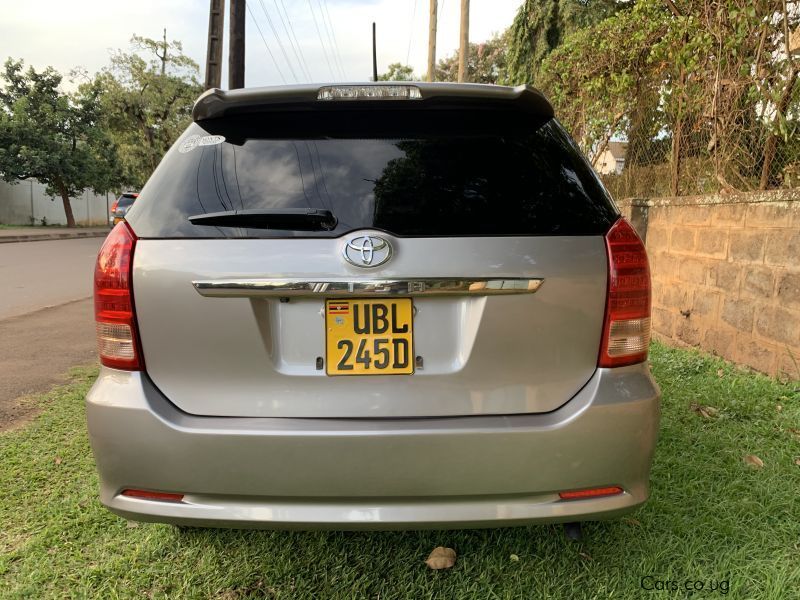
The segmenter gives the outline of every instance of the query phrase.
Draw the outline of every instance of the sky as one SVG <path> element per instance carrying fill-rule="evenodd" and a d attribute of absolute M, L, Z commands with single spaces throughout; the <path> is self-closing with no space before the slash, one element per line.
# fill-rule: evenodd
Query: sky
<path fill-rule="evenodd" d="M 423 76 L 426 70 L 429 0 L 249 0 L 246 18 L 246 87 L 309 81 L 367 81 L 371 76 L 371 22 L 377 22 L 378 72 L 384 72 L 390 63 L 399 62 L 412 65 L 416 74 Z M 0 0 L 0 61 L 9 57 L 20 58 L 39 69 L 52 66 L 64 74 L 79 66 L 94 74 L 108 64 L 110 51 L 116 49 L 130 50 L 129 40 L 133 34 L 160 39 L 166 27 L 168 39 L 182 41 L 185 52 L 200 65 L 200 80 L 204 77 L 209 0 Z M 523 0 L 471 0 L 470 19 L 470 42 L 481 42 L 510 25 Z M 460 0 L 439 0 L 439 25 L 437 39 L 437 60 L 454 52 L 458 46 Z M 227 4 L 223 59 L 223 87 L 227 87 Z M 293 34 L 298 46 L 296 50 L 289 39 Z"/>

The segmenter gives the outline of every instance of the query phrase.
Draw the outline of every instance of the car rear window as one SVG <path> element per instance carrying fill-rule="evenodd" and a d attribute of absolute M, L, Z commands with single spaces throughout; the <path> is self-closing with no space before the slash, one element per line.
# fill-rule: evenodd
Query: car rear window
<path fill-rule="evenodd" d="M 124 208 L 128 207 L 132 205 L 136 197 L 128 196 L 121 196 L 118 201 L 117 208 Z"/>
<path fill-rule="evenodd" d="M 337 237 L 354 229 L 375 228 L 400 236 L 598 235 L 606 232 L 618 213 L 612 201 L 581 153 L 557 121 L 510 110 L 471 110 L 384 110 L 295 112 L 240 115 L 193 123 L 171 149 L 147 183 L 127 217 L 140 238 L 211 237 Z M 331 210 L 339 223 L 330 231 L 294 231 L 191 224 L 188 218 L 218 211 L 263 209 L 312 208 Z"/>

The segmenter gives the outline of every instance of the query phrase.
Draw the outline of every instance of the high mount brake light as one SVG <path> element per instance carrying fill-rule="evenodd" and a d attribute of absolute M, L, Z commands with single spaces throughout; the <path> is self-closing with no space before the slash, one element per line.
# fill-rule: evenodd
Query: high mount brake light
<path fill-rule="evenodd" d="M 106 366 L 126 370 L 142 370 L 143 364 L 138 338 L 132 291 L 132 273 L 133 255 L 137 239 L 127 222 L 122 222 L 117 224 L 108 235 L 99 252 L 96 263 L 94 278 L 94 298 L 97 342 L 101 363 Z"/>
<path fill-rule="evenodd" d="M 317 100 L 329 101 L 334 100 L 413 100 L 422 98 L 421 91 L 417 86 L 409 85 L 352 85 L 348 86 L 331 86 L 323 87 L 318 90 Z"/>
<path fill-rule="evenodd" d="M 642 362 L 647 359 L 650 337 L 651 291 L 649 267 L 645 247 L 635 230 L 624 218 L 620 218 L 605 235 L 608 259 L 608 278 L 607 301 L 602 341 L 598 363 L 599 367 L 617 367 Z"/>

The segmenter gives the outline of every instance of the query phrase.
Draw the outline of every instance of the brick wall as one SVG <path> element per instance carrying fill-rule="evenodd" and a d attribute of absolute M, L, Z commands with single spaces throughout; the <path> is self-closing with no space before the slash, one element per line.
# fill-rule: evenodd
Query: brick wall
<path fill-rule="evenodd" d="M 696 346 L 733 361 L 781 378 L 800 379 L 800 191 L 777 191 L 757 193 L 622 201 L 621 208 L 644 236 L 651 263 L 653 290 L 653 330 L 656 338 L 679 345 Z"/>

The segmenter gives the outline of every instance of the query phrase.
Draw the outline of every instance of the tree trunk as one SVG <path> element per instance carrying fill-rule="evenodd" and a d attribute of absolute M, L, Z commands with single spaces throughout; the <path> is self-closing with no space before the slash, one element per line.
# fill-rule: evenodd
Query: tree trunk
<path fill-rule="evenodd" d="M 71 206 L 69 194 L 61 178 L 57 178 L 55 182 L 62 199 L 67 222 L 67 227 L 75 227 L 76 225 Z"/>
<path fill-rule="evenodd" d="M 677 118 L 674 126 L 671 153 L 670 195 L 674 196 L 678 196 L 680 191 L 680 162 L 683 122 L 684 118 L 683 113 L 683 89 L 685 89 L 686 77 L 685 69 L 681 68 L 679 79 L 679 83 L 681 91 L 681 95 L 678 100 Z M 684 44 L 688 40 L 684 35 Z"/>
<path fill-rule="evenodd" d="M 673 132 L 671 159 L 670 196 L 679 196 L 680 165 L 680 148 L 681 142 L 683 119 L 679 116 Z"/>
<path fill-rule="evenodd" d="M 771 173 L 772 165 L 777 149 L 777 136 L 774 131 L 774 126 L 776 126 L 781 115 L 785 115 L 790 102 L 798 73 L 797 69 L 792 68 L 788 78 L 782 95 L 776 108 L 776 116 L 772 131 L 768 134 L 764 149 L 763 160 L 759 189 L 764 190 L 768 188 Z"/>

